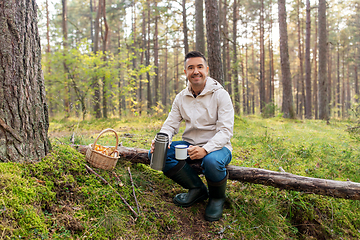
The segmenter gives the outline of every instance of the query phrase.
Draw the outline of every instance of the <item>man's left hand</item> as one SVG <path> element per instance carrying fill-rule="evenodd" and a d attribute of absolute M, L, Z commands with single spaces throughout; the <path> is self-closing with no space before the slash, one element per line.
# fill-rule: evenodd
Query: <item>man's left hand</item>
<path fill-rule="evenodd" d="M 191 160 L 200 159 L 201 159 L 207 155 L 207 153 L 205 149 L 201 147 L 197 146 L 192 146 L 191 144 L 188 148 L 188 153 Z"/>

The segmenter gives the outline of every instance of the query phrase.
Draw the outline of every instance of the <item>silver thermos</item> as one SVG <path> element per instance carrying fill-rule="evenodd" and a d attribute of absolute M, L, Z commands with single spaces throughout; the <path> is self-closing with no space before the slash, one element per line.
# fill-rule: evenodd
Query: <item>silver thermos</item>
<path fill-rule="evenodd" d="M 151 156 L 150 166 L 152 169 L 161 171 L 164 168 L 166 160 L 168 147 L 169 143 L 169 138 L 167 134 L 159 132 L 160 133 L 157 133 L 154 142 L 155 140 L 155 147 L 152 155 Z"/>

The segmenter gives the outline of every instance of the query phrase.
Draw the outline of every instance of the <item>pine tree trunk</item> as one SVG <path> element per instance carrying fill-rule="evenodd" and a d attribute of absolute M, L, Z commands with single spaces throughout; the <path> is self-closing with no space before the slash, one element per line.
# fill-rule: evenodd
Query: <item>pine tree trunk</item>
<path fill-rule="evenodd" d="M 151 13 L 150 4 L 150 0 L 147 0 L 148 19 L 147 24 L 147 49 L 145 50 L 146 54 L 146 66 L 149 66 L 150 64 L 150 11 Z M 149 114 L 151 112 L 152 104 L 151 89 L 150 74 L 151 73 L 147 72 L 147 109 Z"/>
<path fill-rule="evenodd" d="M 226 13 L 226 8 L 227 8 L 226 4 L 226 0 L 224 0 L 224 7 L 222 7 L 222 4 L 223 0 L 220 0 L 219 3 L 219 9 L 220 29 L 220 38 L 222 42 L 221 44 L 222 46 L 222 60 L 223 58 L 222 64 L 224 65 L 222 65 L 224 73 L 224 77 L 223 82 L 224 80 L 224 85 L 225 89 L 229 92 L 229 90 L 228 73 L 230 69 L 227 68 L 227 54 L 226 49 L 228 33 L 227 32 Z"/>
<path fill-rule="evenodd" d="M 273 19 L 272 14 L 272 6 L 273 8 L 272 0 L 270 0 L 268 12 L 270 21 L 269 26 L 269 74 L 268 93 L 269 97 L 268 102 L 274 104 L 275 104 L 274 99 L 275 101 L 275 96 L 274 91 L 275 93 L 274 80 L 274 64 L 273 51 L 272 32 Z M 272 108 L 270 113 L 272 117 L 273 116 L 275 115 L 275 108 Z"/>
<path fill-rule="evenodd" d="M 40 161 L 49 151 L 50 145 L 47 134 L 49 125 L 48 114 L 48 107 L 46 102 L 44 82 L 41 66 L 41 59 L 40 38 L 37 26 L 37 6 L 35 1 L 7 1 L 6 4 L 0 4 L 0 20 L 2 28 L 0 36 L 0 63 L 2 71 L 0 77 L 0 162 L 13 162 Z"/>
<path fill-rule="evenodd" d="M 154 80 L 155 85 L 154 94 L 154 103 L 156 107 L 158 105 L 159 97 L 159 56 L 158 33 L 158 14 L 159 14 L 157 10 L 157 0 L 154 0 L 155 12 L 155 20 L 154 43 L 154 67 L 155 65 L 154 73 L 155 71 Z"/>
<path fill-rule="evenodd" d="M 90 39 L 92 44 L 91 47 L 91 51 L 94 51 L 94 29 L 93 14 L 93 4 L 92 6 L 93 0 L 90 0 L 90 12 L 89 16 L 90 20 Z"/>
<path fill-rule="evenodd" d="M 355 63 L 354 70 L 354 80 L 355 84 L 354 82 L 355 88 L 355 94 L 354 99 L 355 97 L 355 102 L 358 103 L 359 101 L 359 88 L 358 73 L 357 66 Z"/>
<path fill-rule="evenodd" d="M 107 47 L 109 32 L 109 28 L 106 17 L 106 0 L 103 0 L 102 9 L 102 14 L 104 22 L 105 30 L 104 34 L 103 47 L 102 52 L 103 50 L 104 58 L 103 57 L 105 64 L 106 62 L 106 56 L 105 52 L 107 51 L 108 45 Z M 108 108 L 107 89 L 108 89 L 107 84 L 105 77 L 104 77 L 102 81 L 103 81 L 103 89 L 102 87 L 103 92 L 102 96 L 103 108 L 103 117 L 106 118 L 108 117 L 107 111 L 108 113 Z M 135 62 L 132 63 L 135 65 L 135 63 Z M 134 68 L 137 67 L 135 66 L 134 66 Z"/>
<path fill-rule="evenodd" d="M 220 37 L 219 19 L 218 2 L 215 0 L 205 0 L 206 16 L 206 20 L 207 42 L 208 61 L 209 69 L 209 76 L 217 80 L 220 84 L 224 85 L 223 78 L 223 71 L 221 58 Z"/>
<path fill-rule="evenodd" d="M 350 81 L 350 65 L 348 61 L 347 64 L 347 84 L 346 82 L 347 86 L 347 92 L 346 97 L 347 95 L 346 102 L 346 110 L 348 114 L 351 107 L 351 98 Z"/>
<path fill-rule="evenodd" d="M 62 22 L 63 40 L 63 44 L 64 54 L 66 54 L 68 48 L 67 44 L 68 40 L 67 19 L 67 0 L 62 0 Z M 64 102 L 65 116 L 67 119 L 70 115 L 70 92 L 67 81 L 65 81 L 64 84 Z M 65 61 L 65 59 L 63 63 L 64 69 L 64 71 L 66 72 L 68 71 L 67 66 Z"/>
<path fill-rule="evenodd" d="M 317 63 L 318 63 L 317 59 L 318 53 L 317 49 L 318 43 L 318 33 L 317 20 L 317 16 L 315 16 L 315 32 L 314 51 L 313 49 L 314 57 L 314 75 L 313 82 L 313 86 L 314 104 L 313 102 L 314 108 L 314 115 L 315 119 L 319 119 L 318 108 L 319 110 L 318 101 L 318 73 L 318 68 Z"/>
<path fill-rule="evenodd" d="M 343 57 L 342 64 L 343 65 L 342 68 L 343 72 L 341 93 L 341 116 L 344 118 L 346 114 L 345 113 L 345 99 L 346 97 L 345 92 L 346 94 L 345 89 L 346 89 L 345 82 L 345 50 L 343 46 L 343 52 L 342 52 Z"/>
<path fill-rule="evenodd" d="M 179 49 L 175 48 L 174 61 L 175 65 L 174 72 L 174 90 L 176 95 L 179 91 L 179 74 L 178 65 L 179 67 L 178 60 L 178 50 Z M 176 47 L 178 44 L 178 42 L 176 42 Z"/>
<path fill-rule="evenodd" d="M 280 46 L 281 68 L 282 76 L 283 94 L 282 109 L 284 118 L 295 118 L 295 114 L 293 106 L 292 85 L 290 69 L 289 55 L 288 50 L 288 39 L 287 30 L 286 15 L 286 11 L 285 0 L 278 0 L 279 27 L 280 37 Z"/>
<path fill-rule="evenodd" d="M 196 50 L 202 52 L 204 55 L 205 53 L 205 36 L 204 31 L 203 12 L 203 0 L 195 0 L 195 18 L 196 38 Z"/>
<path fill-rule="evenodd" d="M 305 109 L 305 118 L 307 119 L 311 119 L 312 117 L 312 105 L 311 101 L 312 97 L 311 92 L 311 68 L 310 51 L 311 45 L 310 47 L 311 37 L 311 15 L 310 0 L 306 0 L 306 43 L 305 58 L 305 62 L 306 82 L 306 99 L 305 104 L 306 102 Z"/>
<path fill-rule="evenodd" d="M 143 51 L 141 51 L 141 65 L 144 65 L 144 62 L 146 62 L 145 56 L 146 54 L 146 4 L 144 3 L 142 3 L 143 8 L 142 13 L 142 40 L 141 49 L 142 47 Z M 141 76 L 141 80 L 139 82 L 139 99 L 140 103 L 139 114 L 141 115 L 142 113 L 144 97 L 143 96 L 143 85 L 142 80 L 144 77 L 145 76 Z"/>
<path fill-rule="evenodd" d="M 93 98 L 94 104 L 93 108 L 95 113 L 95 117 L 97 118 L 101 118 L 102 114 L 101 115 L 100 102 L 100 98 L 101 100 L 100 94 L 100 90 L 99 79 L 95 76 L 92 83 L 92 87 L 94 90 L 94 96 Z M 96 54 L 99 50 L 99 43 L 100 23 L 102 4 L 102 0 L 99 0 L 99 1 L 96 18 L 95 20 L 95 24 L 94 49 L 94 53 Z"/>
<path fill-rule="evenodd" d="M 167 73 L 168 64 L 167 66 L 168 58 L 168 43 L 167 34 L 165 37 L 165 53 L 164 70 L 164 79 L 163 90 L 163 94 L 162 99 L 163 99 L 162 103 L 166 110 L 167 103 L 168 91 L 168 82 L 167 78 L 168 72 Z"/>
<path fill-rule="evenodd" d="M 264 37 L 264 0 L 261 0 L 260 15 L 260 24 L 259 22 L 260 28 L 259 26 L 260 32 L 260 84 L 259 90 L 260 104 L 260 112 L 263 112 L 266 102 L 266 92 L 265 85 L 266 87 L 265 78 L 265 56 Z"/>
<path fill-rule="evenodd" d="M 234 0 L 233 5 L 233 54 L 233 65 L 232 70 L 233 68 L 234 85 L 234 89 L 235 99 L 234 103 L 235 107 L 235 113 L 239 115 L 240 113 L 240 96 L 238 79 L 237 54 L 237 27 L 238 13 L 237 2 L 238 1 Z M 243 68 L 242 70 L 242 77 L 243 75 L 244 76 L 243 72 Z M 244 82 L 244 77 L 243 77 L 242 82 Z"/>
<path fill-rule="evenodd" d="M 329 115 L 328 115 L 330 118 L 331 114 L 332 104 L 333 100 L 332 99 L 334 94 L 333 93 L 333 89 L 332 84 L 333 86 L 332 75 L 332 68 L 333 58 L 331 44 L 329 44 L 328 49 L 328 56 L 327 61 L 328 59 L 328 65 L 327 69 L 328 73 L 328 82 L 327 86 L 328 98 L 327 103 L 328 101 L 328 110 L 327 110 Z"/>
<path fill-rule="evenodd" d="M 297 3 L 298 8 L 298 12 L 297 16 L 298 20 L 298 51 L 299 65 L 299 69 L 298 88 L 298 93 L 301 94 L 299 98 L 299 107 L 298 116 L 299 116 L 301 120 L 303 116 L 304 98 L 304 87 L 303 68 L 303 56 L 302 52 L 301 35 L 301 30 L 300 11 L 300 1 L 298 0 L 298 5 Z"/>
<path fill-rule="evenodd" d="M 327 99 L 328 95 L 327 80 L 326 74 L 327 60 L 327 30 L 326 24 L 327 26 L 326 17 L 326 0 L 319 0 L 318 16 L 318 20 L 319 46 L 319 82 L 318 80 L 319 88 L 319 118 L 323 120 L 329 120 L 328 109 L 328 103 Z"/>
<path fill-rule="evenodd" d="M 249 76 L 248 71 L 249 73 L 248 64 L 248 43 L 246 43 L 245 46 L 245 68 L 246 88 L 246 113 L 249 114 L 250 114 L 250 89 L 249 80 Z M 245 33 L 246 39 L 248 34 L 247 29 L 247 21 L 245 24 Z"/>
<path fill-rule="evenodd" d="M 185 55 L 189 52 L 188 37 L 188 31 L 187 22 L 186 17 L 187 19 L 186 8 L 186 0 L 182 0 L 182 10 L 183 26 L 184 42 L 184 55 Z"/>
<path fill-rule="evenodd" d="M 341 101 L 340 90 L 341 86 L 340 73 L 340 44 L 338 44 L 337 53 L 337 77 L 336 94 L 336 100 L 337 104 L 336 108 L 337 108 L 338 117 L 342 116 L 341 115 L 340 110 L 341 105 L 340 99 Z"/>

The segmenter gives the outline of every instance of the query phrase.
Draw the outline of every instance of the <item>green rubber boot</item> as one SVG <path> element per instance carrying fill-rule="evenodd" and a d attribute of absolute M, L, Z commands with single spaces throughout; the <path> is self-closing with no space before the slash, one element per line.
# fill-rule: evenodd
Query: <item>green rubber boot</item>
<path fill-rule="evenodd" d="M 188 193 L 181 193 L 176 195 L 173 199 L 175 205 L 184 207 L 188 207 L 196 203 L 208 199 L 208 192 L 206 186 L 202 181 L 195 171 L 195 170 L 190 167 L 185 161 L 180 161 L 177 165 L 165 173 L 165 175 L 179 184 L 184 188 L 189 189 Z"/>
<path fill-rule="evenodd" d="M 228 176 L 228 171 L 227 174 L 225 178 L 219 182 L 211 182 L 211 181 L 207 179 L 209 191 L 209 201 L 205 211 L 205 220 L 210 221 L 217 221 L 221 218 L 226 197 L 225 193 Z"/>

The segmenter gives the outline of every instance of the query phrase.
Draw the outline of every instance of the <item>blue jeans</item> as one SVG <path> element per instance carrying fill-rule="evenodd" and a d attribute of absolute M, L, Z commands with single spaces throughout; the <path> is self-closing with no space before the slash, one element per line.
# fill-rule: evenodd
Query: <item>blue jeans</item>
<path fill-rule="evenodd" d="M 203 169 L 204 176 L 212 182 L 219 182 L 226 177 L 226 166 L 231 162 L 232 156 L 231 151 L 225 147 L 221 149 L 208 154 L 202 159 L 202 163 L 201 165 Z M 167 152 L 167 157 L 165 165 L 163 172 L 165 173 L 172 168 L 177 165 L 179 161 L 175 159 L 175 145 L 181 144 L 189 146 L 191 144 L 185 141 L 175 141 L 171 143 L 170 148 Z M 185 161 L 190 162 L 193 161 L 189 158 Z M 148 154 L 150 160 L 151 156 L 150 150 Z"/>

